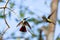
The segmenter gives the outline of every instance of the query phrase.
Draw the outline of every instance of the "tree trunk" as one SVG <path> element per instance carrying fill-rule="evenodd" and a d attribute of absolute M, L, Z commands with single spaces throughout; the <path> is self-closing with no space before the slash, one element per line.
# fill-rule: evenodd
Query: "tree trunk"
<path fill-rule="evenodd" d="M 56 25 L 56 20 L 57 12 L 58 4 L 58 0 L 52 0 L 51 7 L 51 11 L 52 13 L 55 9 L 55 11 L 51 17 L 50 18 Z M 54 35 L 55 29 L 55 25 L 51 23 L 49 23 L 48 33 L 46 37 L 47 39 L 48 40 L 54 40 Z"/>
<path fill-rule="evenodd" d="M 38 40 L 43 40 L 42 34 L 42 30 L 40 28 L 39 32 L 39 36 Z"/>
<path fill-rule="evenodd" d="M 3 40 L 1 36 L 0 35 L 0 40 Z"/>
<path fill-rule="evenodd" d="M 0 33 L 0 40 L 3 40 L 3 34 Z"/>

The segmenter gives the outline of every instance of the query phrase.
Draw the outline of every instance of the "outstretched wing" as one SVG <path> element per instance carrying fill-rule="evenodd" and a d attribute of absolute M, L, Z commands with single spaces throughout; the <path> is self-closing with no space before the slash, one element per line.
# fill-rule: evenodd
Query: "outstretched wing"
<path fill-rule="evenodd" d="M 55 9 L 48 17 L 49 20 L 51 16 L 52 16 L 55 11 Z"/>
<path fill-rule="evenodd" d="M 17 27 L 24 22 L 22 21 L 19 23 L 18 23 Z"/>
<path fill-rule="evenodd" d="M 27 26 L 31 29 L 31 27 L 27 21 L 25 22 Z"/>

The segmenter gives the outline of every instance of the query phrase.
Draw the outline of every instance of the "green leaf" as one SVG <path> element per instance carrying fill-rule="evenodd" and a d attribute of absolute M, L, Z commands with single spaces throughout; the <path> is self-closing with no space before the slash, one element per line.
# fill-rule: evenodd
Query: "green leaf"
<path fill-rule="evenodd" d="M 25 10 L 28 10 L 28 7 L 25 7 Z"/>
<path fill-rule="evenodd" d="M 37 37 L 37 35 L 36 34 L 32 34 L 32 37 Z"/>
<path fill-rule="evenodd" d="M 31 11 L 30 11 L 29 12 L 31 15 L 35 13 Z"/>
<path fill-rule="evenodd" d="M 5 18 L 7 16 L 1 15 L 0 14 L 0 18 Z"/>
<path fill-rule="evenodd" d="M 5 18 L 7 16 L 3 15 L 2 14 L 3 10 L 2 12 L 1 10 L 0 14 L 0 18 Z"/>
<path fill-rule="evenodd" d="M 34 22 L 36 24 L 42 23 L 42 21 L 40 21 L 34 18 L 30 18 L 32 19 L 28 19 L 27 21 Z"/>
<path fill-rule="evenodd" d="M 15 21 L 18 22 L 19 20 L 15 18 Z"/>
<path fill-rule="evenodd" d="M 58 20 L 59 25 L 60 24 L 60 20 Z"/>
<path fill-rule="evenodd" d="M 13 33 L 10 35 L 14 36 L 16 34 Z"/>
<path fill-rule="evenodd" d="M 3 2 L 3 0 L 0 0 L 0 2 Z"/>
<path fill-rule="evenodd" d="M 33 14 L 35 13 L 29 9 L 27 8 L 29 7 L 25 7 L 25 11 L 26 11 L 30 12 L 28 13 L 32 15 Z"/>
<path fill-rule="evenodd" d="M 9 18 L 11 17 L 11 13 L 10 10 L 8 14 Z"/>
<path fill-rule="evenodd" d="M 60 40 L 59 36 L 58 38 L 57 36 L 56 40 Z"/>
<path fill-rule="evenodd" d="M 10 8 L 13 8 L 15 4 L 14 3 L 10 3 Z"/>
<path fill-rule="evenodd" d="M 20 17 L 23 18 L 24 18 L 24 13 L 21 9 L 20 11 Z"/>

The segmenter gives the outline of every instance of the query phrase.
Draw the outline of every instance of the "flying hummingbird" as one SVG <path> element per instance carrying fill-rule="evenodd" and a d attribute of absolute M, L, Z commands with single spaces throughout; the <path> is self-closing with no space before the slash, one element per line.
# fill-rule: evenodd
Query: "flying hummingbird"
<path fill-rule="evenodd" d="M 21 32 L 26 32 L 27 30 L 26 31 L 26 26 L 28 26 L 31 30 L 31 27 L 27 21 L 25 20 L 28 18 L 24 18 L 17 26 L 18 28 L 19 25 L 23 25 L 22 26 L 20 29 Z"/>
<path fill-rule="evenodd" d="M 44 16 L 42 17 L 43 21 L 55 24 L 50 18 L 55 11 L 55 9 L 47 18 Z"/>

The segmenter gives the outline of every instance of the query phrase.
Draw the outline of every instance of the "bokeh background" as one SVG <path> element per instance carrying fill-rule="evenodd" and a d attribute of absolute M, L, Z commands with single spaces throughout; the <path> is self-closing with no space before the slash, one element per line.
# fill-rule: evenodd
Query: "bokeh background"
<path fill-rule="evenodd" d="M 52 0 L 10 0 L 8 4 L 7 7 L 11 8 L 15 13 L 13 13 L 13 12 L 7 9 L 5 10 L 6 11 L 5 14 L 8 14 L 6 15 L 6 19 L 9 25 L 10 25 L 10 28 L 6 31 L 6 33 L 3 35 L 3 40 L 39 40 L 39 34 L 41 34 L 39 33 L 39 30 L 44 24 L 46 27 L 49 24 L 45 22 L 42 22 L 42 18 L 40 17 L 45 16 L 48 17 L 51 12 L 51 2 L 52 2 Z M 28 31 L 24 33 L 18 30 L 20 29 L 20 26 L 19 27 L 16 27 L 16 26 L 20 21 L 22 21 L 23 18 L 27 18 L 27 17 L 30 17 L 28 18 L 29 19 L 28 22 L 32 28 L 32 30 L 29 29 L 27 26 L 28 29 L 27 30 L 30 30 L 30 32 Z M 60 13 L 60 0 L 58 4 L 57 20 L 56 20 L 56 28 L 55 27 L 54 40 L 57 40 L 60 39 L 60 18 L 59 18 L 60 17 L 60 14 L 59 13 Z M 4 17 L 2 15 L 3 14 L 3 9 L 0 9 L 0 34 L 3 33 L 4 30 L 7 28 L 7 25 L 5 24 L 5 22 L 4 22 Z M 4 6 L 5 3 L 6 3 L 6 0 L 0 0 L 0 8 L 1 6 Z M 46 40 L 46 38 L 44 34 L 44 32 L 42 33 L 43 39 Z M 33 35 L 30 32 L 34 33 L 35 35 Z M 15 13 L 17 13 L 15 14 Z"/>

